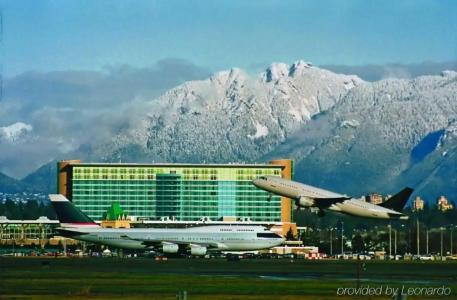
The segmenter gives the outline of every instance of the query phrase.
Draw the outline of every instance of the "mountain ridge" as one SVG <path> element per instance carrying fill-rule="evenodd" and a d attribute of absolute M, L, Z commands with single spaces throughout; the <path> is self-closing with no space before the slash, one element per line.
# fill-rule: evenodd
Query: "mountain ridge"
<path fill-rule="evenodd" d="M 25 184 L 19 180 L 13 178 L 8 176 L 5 174 L 0 172 L 0 192 L 3 193 L 19 193 L 31 191 L 34 189 L 32 188 L 26 184 Z"/>
<path fill-rule="evenodd" d="M 412 79 L 386 79 L 375 82 L 366 82 L 356 76 L 340 74 L 318 68 L 301 60 L 292 64 L 274 63 L 256 77 L 236 68 L 216 73 L 204 80 L 186 82 L 166 92 L 162 96 L 147 103 L 132 125 L 120 128 L 107 144 L 85 144 L 73 155 L 86 161 L 124 162 L 258 162 L 280 157 L 290 157 L 296 161 L 296 180 L 353 195 L 375 192 L 391 193 L 412 182 L 419 186 L 417 192 L 433 199 L 436 186 L 450 196 L 457 196 L 457 190 L 446 184 L 457 178 L 457 162 L 455 165 L 455 120 L 457 116 L 457 72 L 445 71 L 439 76 L 423 76 Z M 428 145 L 427 136 L 436 133 L 438 140 L 437 145 Z M 416 150 L 421 144 L 428 146 L 420 151 Z"/>
<path fill-rule="evenodd" d="M 314 67 L 299 60 L 291 66 L 283 64 L 273 64 L 256 78 L 252 78 L 238 68 L 219 72 L 205 80 L 187 82 L 167 92 L 151 104 L 150 111 L 136 128 L 131 128 L 119 134 L 111 144 L 100 148 L 100 153 L 117 146 L 116 154 L 106 158 L 111 160 L 124 154 L 123 147 L 130 148 L 134 143 L 147 153 L 150 160 L 173 161 L 246 161 L 253 160 L 274 147 L 302 125 L 310 121 L 312 116 L 331 107 L 356 85 L 364 83 L 357 76 L 337 74 Z M 221 146 L 214 150 L 213 144 L 208 145 L 209 140 Z M 205 127 L 210 122 L 210 128 Z"/>

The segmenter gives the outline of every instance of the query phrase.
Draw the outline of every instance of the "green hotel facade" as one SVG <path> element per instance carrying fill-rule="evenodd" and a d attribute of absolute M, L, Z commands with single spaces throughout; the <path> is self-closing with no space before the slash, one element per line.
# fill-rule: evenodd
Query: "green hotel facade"
<path fill-rule="evenodd" d="M 279 160 L 266 164 L 113 164 L 83 163 L 77 160 L 58 162 L 58 192 L 64 195 L 83 211 L 95 220 L 101 220 L 103 215 L 113 203 L 118 203 L 127 214 L 142 219 L 155 220 L 165 217 L 179 221 L 197 221 L 204 217 L 208 217 L 212 220 L 248 218 L 252 221 L 267 222 L 291 222 L 291 201 L 274 195 L 269 201 L 269 194 L 255 187 L 251 181 L 259 176 L 266 175 L 280 176 L 291 178 L 293 165 L 291 160 Z"/>

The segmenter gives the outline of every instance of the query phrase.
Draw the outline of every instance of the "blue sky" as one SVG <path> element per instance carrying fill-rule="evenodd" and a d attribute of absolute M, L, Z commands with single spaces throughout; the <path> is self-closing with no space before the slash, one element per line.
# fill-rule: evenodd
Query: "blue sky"
<path fill-rule="evenodd" d="M 114 137 L 120 128 L 127 128 L 141 119 L 148 104 L 166 91 L 184 82 L 207 78 L 211 73 L 238 66 L 254 75 L 274 62 L 290 63 L 302 59 L 338 73 L 355 74 L 368 81 L 374 81 L 386 78 L 412 78 L 426 74 L 437 74 L 446 69 L 457 70 L 457 1 L 393 0 L 312 1 L 276 0 L 187 1 L 43 0 L 0 0 L 2 23 L 0 55 L 0 172 L 19 178 L 53 159 L 72 158 L 74 153 L 95 141 L 101 143 Z M 23 128 L 20 141 L 6 140 L 1 133 Z"/>
<path fill-rule="evenodd" d="M 165 58 L 179 58 L 213 71 L 237 66 L 251 71 L 279 61 L 290 63 L 298 59 L 303 59 L 319 65 L 355 65 L 397 63 L 407 64 L 411 63 L 455 61 L 457 54 L 457 1 L 264 1 L 98 1 L 2 1 L 3 24 L 2 47 L 2 72 L 7 78 L 31 70 L 45 72 L 59 70 L 100 70 L 107 66 L 126 64 L 136 67 L 148 67 Z"/>

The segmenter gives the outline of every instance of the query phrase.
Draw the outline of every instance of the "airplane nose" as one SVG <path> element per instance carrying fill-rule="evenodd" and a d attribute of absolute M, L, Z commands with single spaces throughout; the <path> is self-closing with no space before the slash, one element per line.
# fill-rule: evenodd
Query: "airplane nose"
<path fill-rule="evenodd" d="M 265 189 L 269 187 L 268 186 L 266 181 L 262 179 L 254 179 L 252 182 L 257 188 L 265 190 Z"/>

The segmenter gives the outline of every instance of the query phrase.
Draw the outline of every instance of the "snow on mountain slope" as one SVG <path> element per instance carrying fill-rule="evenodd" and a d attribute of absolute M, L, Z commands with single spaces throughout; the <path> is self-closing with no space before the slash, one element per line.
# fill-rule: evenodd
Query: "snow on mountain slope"
<path fill-rule="evenodd" d="M 9 143 L 13 143 L 17 142 L 22 138 L 23 138 L 34 129 L 31 125 L 21 122 L 17 122 L 8 126 L 0 127 L 0 141 L 8 142 Z"/>
<path fill-rule="evenodd" d="M 326 113 L 319 116 L 265 158 L 290 155 L 296 159 L 296 173 L 297 179 L 320 186 L 337 189 L 347 193 L 366 193 L 382 189 L 392 192 L 401 187 L 396 183 L 415 185 L 419 183 L 425 175 L 417 176 L 413 173 L 408 173 L 407 180 L 397 180 L 411 169 L 425 163 L 438 150 L 439 142 L 444 143 L 445 136 L 451 136 L 457 114 L 457 72 L 443 72 L 442 76 L 425 76 L 410 80 L 390 79 L 368 84 L 359 85 L 353 89 L 340 101 Z"/>
<path fill-rule="evenodd" d="M 429 201 L 435 201 L 439 196 L 444 195 L 453 200 L 457 194 L 457 145 L 456 122 L 452 121 L 445 129 L 438 131 L 440 134 L 438 145 L 419 163 L 412 164 L 399 176 L 392 178 L 390 184 L 395 186 L 414 185 L 417 194 Z"/>
<path fill-rule="evenodd" d="M 311 117 L 330 108 L 343 98 L 351 89 L 363 83 L 359 77 L 337 74 L 321 69 L 299 60 L 291 66 L 280 63 L 274 63 L 257 78 L 252 78 L 241 70 L 236 68 L 218 73 L 205 80 L 188 82 L 169 91 L 151 103 L 141 121 L 135 126 L 123 131 L 113 139 L 113 143 L 96 149 L 101 153 L 108 153 L 106 160 L 138 161 L 144 159 L 159 161 L 188 161 L 192 162 L 203 161 L 219 162 L 234 161 L 251 161 L 271 150 L 303 125 L 310 121 Z"/>
<path fill-rule="evenodd" d="M 130 119 L 138 120 L 118 132 L 109 143 L 84 145 L 76 156 L 88 161 L 157 162 L 263 162 L 274 158 L 285 157 L 295 159 L 295 179 L 310 184 L 353 195 L 360 195 L 372 192 L 393 193 L 407 185 L 417 188 L 417 193 L 432 197 L 439 193 L 456 195 L 457 173 L 457 72 L 446 71 L 440 76 L 424 76 L 409 80 L 401 79 L 388 79 L 371 83 L 362 81 L 358 77 L 336 74 L 300 61 L 290 65 L 275 63 L 257 77 L 251 77 L 238 68 L 220 72 L 205 80 L 187 82 L 150 101 Z"/>

